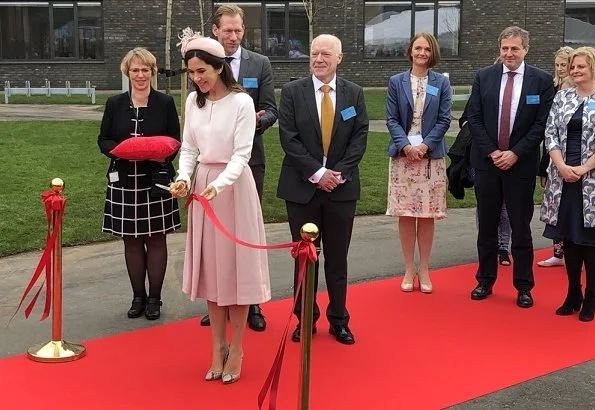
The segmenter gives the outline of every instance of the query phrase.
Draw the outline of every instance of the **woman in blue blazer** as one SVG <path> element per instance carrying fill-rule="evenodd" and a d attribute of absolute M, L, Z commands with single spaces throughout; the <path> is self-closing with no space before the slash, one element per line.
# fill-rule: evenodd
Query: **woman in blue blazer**
<path fill-rule="evenodd" d="M 405 72 L 393 76 L 389 79 L 386 111 L 388 128 L 390 135 L 388 154 L 391 158 L 389 169 L 389 184 L 387 214 L 399 217 L 399 235 L 405 263 L 405 273 L 400 289 L 406 292 L 413 291 L 415 277 L 418 277 L 421 292 L 432 293 L 432 286 L 429 275 L 429 260 L 434 234 L 434 219 L 446 218 L 446 189 L 447 185 L 445 159 L 447 148 L 444 138 L 451 122 L 451 91 L 448 78 L 431 70 L 440 60 L 440 53 L 438 43 L 434 36 L 428 33 L 418 33 L 412 39 L 406 52 L 413 66 Z M 420 257 L 419 268 L 416 273 L 414 262 L 414 252 L 416 240 L 418 245 Z"/>

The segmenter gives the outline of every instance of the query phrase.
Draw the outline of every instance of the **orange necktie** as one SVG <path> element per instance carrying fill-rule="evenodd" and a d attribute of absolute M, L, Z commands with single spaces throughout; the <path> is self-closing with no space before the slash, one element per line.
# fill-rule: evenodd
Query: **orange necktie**
<path fill-rule="evenodd" d="M 331 136 L 333 127 L 334 117 L 334 111 L 331 98 L 329 94 L 331 87 L 326 84 L 319 87 L 323 94 L 321 105 L 321 122 L 322 144 L 324 155 L 325 157 L 328 156 L 328 152 L 331 140 Z"/>

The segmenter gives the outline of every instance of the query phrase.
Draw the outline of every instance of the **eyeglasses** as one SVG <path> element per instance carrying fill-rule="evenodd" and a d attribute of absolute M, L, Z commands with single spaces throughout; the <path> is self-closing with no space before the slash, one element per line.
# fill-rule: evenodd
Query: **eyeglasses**
<path fill-rule="evenodd" d="M 140 73 L 145 74 L 149 74 L 151 71 L 151 69 L 145 68 L 135 68 L 133 69 L 129 69 L 129 73 L 131 73 L 137 75 Z"/>

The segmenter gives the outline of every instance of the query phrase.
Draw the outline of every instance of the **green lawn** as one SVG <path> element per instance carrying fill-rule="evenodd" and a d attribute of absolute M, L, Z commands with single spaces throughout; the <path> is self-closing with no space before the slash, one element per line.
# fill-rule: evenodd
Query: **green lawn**
<path fill-rule="evenodd" d="M 91 104 L 91 100 L 88 96 L 74 95 L 70 97 L 62 95 L 44 96 L 30 96 L 30 97 L 19 95 L 9 97 L 9 104 Z M 384 120 L 386 112 L 386 89 L 365 89 L 365 97 L 368 114 L 370 119 L 375 120 Z M 106 100 L 112 94 L 102 93 L 97 93 L 96 98 L 97 110 L 102 110 Z M 463 111 L 466 102 L 457 101 L 453 103 L 452 109 L 456 111 Z M 173 94 L 179 114 L 180 112 L 180 96 L 179 91 Z M 278 88 L 275 93 L 276 99 L 278 104 L 280 96 L 280 91 Z"/>
<path fill-rule="evenodd" d="M 43 245 L 45 232 L 45 217 L 39 196 L 47 187 L 52 178 L 61 176 L 66 185 L 64 194 L 67 198 L 63 242 L 68 245 L 78 244 L 113 238 L 100 232 L 106 183 L 105 175 L 108 159 L 99 153 L 96 142 L 99 123 L 95 121 L 10 121 L 1 123 L 3 132 L 0 141 L 0 150 L 3 154 L 6 179 L 4 188 L 0 194 L 0 256 L 39 248 Z M 369 133 L 367 150 L 360 167 L 362 191 L 357 210 L 357 214 L 383 214 L 386 206 L 388 160 L 386 155 L 387 133 Z M 263 213 L 266 222 L 285 221 L 285 203 L 275 197 L 278 175 L 283 154 L 279 144 L 277 129 L 270 129 L 265 135 L 267 166 L 263 204 Z M 472 190 L 468 190 L 464 200 L 458 201 L 448 195 L 448 208 L 471 207 L 476 204 Z M 539 187 L 535 196 L 536 200 L 541 199 L 541 190 Z"/>
<path fill-rule="evenodd" d="M 90 121 L 73 121 L 69 122 L 47 121 L 22 121 L 20 122 L 3 122 L 0 143 L 0 150 L 3 154 L 5 174 L 5 187 L 0 194 L 0 256 L 41 247 L 44 241 L 45 217 L 39 196 L 47 187 L 52 178 L 61 177 L 65 182 L 65 192 L 67 199 L 64 229 L 64 242 L 70 244 L 83 243 L 107 238 L 100 231 L 103 208 L 106 160 L 99 153 L 96 141 L 98 130 L 98 122 Z"/>

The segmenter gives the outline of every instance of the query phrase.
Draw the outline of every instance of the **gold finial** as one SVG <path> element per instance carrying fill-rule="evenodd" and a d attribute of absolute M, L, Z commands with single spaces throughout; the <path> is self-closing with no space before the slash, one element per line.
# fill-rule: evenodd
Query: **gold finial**
<path fill-rule="evenodd" d="M 319 230 L 317 226 L 315 224 L 311 223 L 306 223 L 301 227 L 300 234 L 302 239 L 308 241 L 313 242 L 318 238 L 319 234 Z"/>
<path fill-rule="evenodd" d="M 51 182 L 51 189 L 55 192 L 59 193 L 63 191 L 64 187 L 64 181 L 60 178 L 53 178 Z"/>

